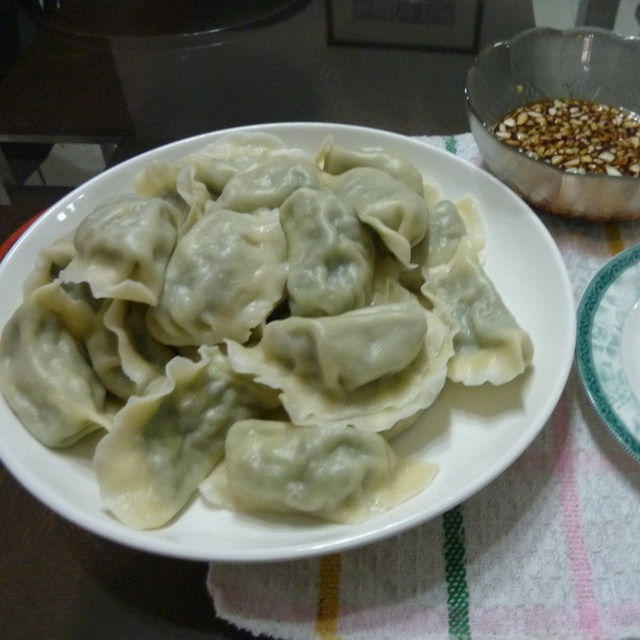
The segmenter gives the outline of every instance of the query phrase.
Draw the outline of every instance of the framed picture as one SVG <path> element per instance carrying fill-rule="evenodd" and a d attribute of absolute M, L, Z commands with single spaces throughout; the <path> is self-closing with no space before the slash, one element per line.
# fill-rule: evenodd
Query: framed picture
<path fill-rule="evenodd" d="M 482 0 L 328 0 L 329 43 L 392 47 L 438 49 L 466 52 L 476 52 L 479 38 Z"/>

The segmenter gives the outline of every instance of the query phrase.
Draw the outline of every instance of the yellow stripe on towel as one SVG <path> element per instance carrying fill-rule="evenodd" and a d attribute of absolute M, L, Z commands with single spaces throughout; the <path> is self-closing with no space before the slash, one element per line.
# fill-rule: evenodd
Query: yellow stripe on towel
<path fill-rule="evenodd" d="M 315 630 L 319 640 L 340 640 L 337 634 L 339 607 L 339 594 L 341 570 L 341 559 L 339 553 L 321 557 L 318 585 L 318 594 Z"/>
<path fill-rule="evenodd" d="M 605 232 L 607 241 L 611 255 L 614 256 L 623 251 L 625 247 L 620 228 L 617 223 L 608 223 L 605 228 Z"/>

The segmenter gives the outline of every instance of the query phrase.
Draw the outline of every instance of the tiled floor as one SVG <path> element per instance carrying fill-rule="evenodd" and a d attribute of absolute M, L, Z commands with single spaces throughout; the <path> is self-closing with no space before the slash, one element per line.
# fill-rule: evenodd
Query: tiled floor
<path fill-rule="evenodd" d="M 102 147 L 96 144 L 55 144 L 49 155 L 36 171 L 25 181 L 25 186 L 77 186 L 104 170 L 106 165 Z"/>
<path fill-rule="evenodd" d="M 11 226 L 17 226 L 22 222 L 50 206 L 76 187 L 104 171 L 113 148 L 94 144 L 55 144 L 45 159 L 32 173 L 15 184 L 16 176 L 0 161 L 0 214 L 12 221 Z"/>

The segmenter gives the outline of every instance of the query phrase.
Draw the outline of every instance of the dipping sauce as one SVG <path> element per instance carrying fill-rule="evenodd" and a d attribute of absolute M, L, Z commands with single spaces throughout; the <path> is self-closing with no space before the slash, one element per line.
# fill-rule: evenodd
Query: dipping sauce
<path fill-rule="evenodd" d="M 540 159 L 564 170 L 580 173 L 599 173 L 621 176 L 640 177 L 640 116 L 628 110 L 587 100 L 575 99 L 550 99 L 521 107 L 506 114 L 494 129 L 496 136 L 506 143 L 521 149 L 533 158 Z"/>

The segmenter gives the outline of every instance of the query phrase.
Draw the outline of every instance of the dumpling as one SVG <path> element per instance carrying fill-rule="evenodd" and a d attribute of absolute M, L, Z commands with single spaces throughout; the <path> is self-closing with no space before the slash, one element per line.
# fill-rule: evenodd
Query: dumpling
<path fill-rule="evenodd" d="M 181 199 L 186 203 L 188 210 L 181 223 L 179 229 L 179 236 L 183 236 L 204 214 L 208 203 L 211 199 L 211 195 L 208 189 L 204 183 L 198 179 L 197 172 L 193 166 L 185 166 L 178 175 L 176 183 L 176 190 Z"/>
<path fill-rule="evenodd" d="M 335 316 L 312 318 L 293 317 L 268 323 L 265 327 L 261 339 L 256 346 L 245 346 L 232 342 L 227 343 L 230 362 L 236 371 L 254 375 L 259 382 L 280 390 L 283 405 L 293 422 L 300 425 L 330 424 L 355 426 L 368 431 L 380 431 L 390 429 L 398 422 L 412 416 L 432 403 L 445 384 L 448 359 L 453 353 L 449 328 L 414 299 L 370 306 Z"/>
<path fill-rule="evenodd" d="M 271 134 L 238 132 L 226 136 L 198 151 L 189 154 L 173 162 L 152 162 L 134 178 L 137 193 L 141 196 L 147 198 L 167 196 L 178 192 L 178 177 L 186 167 L 193 179 L 204 185 L 215 198 L 219 195 L 228 181 L 238 173 L 268 162 L 271 158 L 284 157 L 305 157 L 301 152 L 288 149 L 280 138 Z"/>
<path fill-rule="evenodd" d="M 228 181 L 216 202 L 216 208 L 248 213 L 265 208 L 273 209 L 279 207 L 293 192 L 302 187 L 306 187 L 318 189 L 322 187 L 321 170 L 309 160 L 283 158 L 274 160 L 268 163 L 237 174 Z"/>
<path fill-rule="evenodd" d="M 368 304 L 371 297 L 373 268 L 375 254 L 373 242 L 368 229 L 358 219 L 352 207 L 331 191 L 302 188 L 293 193 L 283 204 L 280 210 L 281 223 L 287 240 L 289 268 L 287 283 L 290 310 L 293 315 L 307 316 L 336 315 Z"/>
<path fill-rule="evenodd" d="M 245 511 L 303 514 L 339 522 L 359 522 L 385 511 L 414 495 L 430 483 L 436 472 L 435 466 L 399 459 L 381 435 L 362 432 L 350 427 L 301 427 L 285 422 L 249 419 L 235 423 L 229 430 L 225 442 L 225 460 L 200 486 L 200 492 L 212 503 Z"/>
<path fill-rule="evenodd" d="M 415 359 L 422 346 L 427 328 L 426 318 L 420 305 L 416 303 L 371 306 L 337 316 L 314 318 L 293 317 L 269 323 L 264 330 L 260 346 L 266 356 L 274 359 L 278 365 L 290 370 L 291 374 L 304 380 L 321 390 L 327 390 L 344 395 L 376 379 L 402 371 Z"/>
<path fill-rule="evenodd" d="M 293 190 L 303 185 L 321 186 L 321 170 L 299 150 L 287 148 L 279 138 L 269 134 L 257 133 L 253 134 L 237 133 L 226 136 L 202 150 L 185 156 L 174 163 L 162 162 L 153 162 L 135 177 L 136 192 L 143 198 L 164 198 L 179 208 L 187 207 L 180 226 L 180 236 L 189 230 L 204 213 L 207 204 L 216 199 L 216 208 L 244 212 L 250 212 L 262 208 L 274 208 L 280 205 Z"/>
<path fill-rule="evenodd" d="M 76 253 L 73 243 L 73 232 L 71 232 L 40 251 L 35 266 L 28 275 L 23 286 L 23 297 L 25 298 L 36 289 L 57 279 L 62 271 L 71 261 Z"/>
<path fill-rule="evenodd" d="M 467 252 L 481 263 L 484 261 L 484 255 L 486 236 L 486 230 L 474 202 L 466 197 L 457 204 L 449 200 L 442 200 L 430 209 L 429 232 L 423 241 L 414 250 L 415 262 L 425 267 L 431 268 L 446 264 L 452 261 L 459 250 L 461 244 L 466 245 L 462 250 Z"/>
<path fill-rule="evenodd" d="M 95 316 L 92 326 L 85 340 L 85 344 L 92 367 L 105 388 L 119 398 L 126 400 L 129 396 L 141 394 L 151 382 L 164 374 L 164 367 L 176 354 L 168 346 L 154 340 L 147 330 L 145 320 L 146 306 L 121 300 L 110 300 L 106 302 Z"/>
<path fill-rule="evenodd" d="M 357 167 L 369 167 L 381 170 L 398 180 L 402 181 L 418 194 L 423 196 L 423 177 L 419 170 L 404 156 L 379 148 L 356 148 L 346 147 L 332 141 L 323 147 L 323 169 L 330 174 L 338 175 Z"/>
<path fill-rule="evenodd" d="M 0 338 L 0 386 L 8 404 L 28 431 L 43 444 L 52 447 L 64 447 L 73 444 L 89 432 L 110 427 L 110 417 L 106 403 L 106 392 L 93 371 L 85 355 L 81 339 L 88 329 L 93 314 L 90 308 L 68 296 L 57 281 L 36 289 L 15 312 L 5 327 Z"/>
<path fill-rule="evenodd" d="M 125 196 L 98 207 L 81 222 L 74 235 L 74 245 L 77 252 L 61 276 L 65 283 L 88 283 L 94 296 L 98 298 L 117 298 L 155 305 L 162 290 L 165 268 L 175 244 L 180 217 L 178 210 L 166 201 L 158 198 L 146 200 L 132 196 Z"/>
<path fill-rule="evenodd" d="M 237 174 L 271 162 L 280 159 L 295 159 L 304 160 L 308 155 L 301 150 L 289 147 L 277 136 L 263 132 L 235 132 L 226 135 L 201 150 L 188 155 L 181 159 L 179 164 L 183 166 L 190 165 L 195 167 L 197 176 L 209 189 L 215 195 L 220 194 L 229 180 Z"/>
<path fill-rule="evenodd" d="M 428 240 L 424 257 L 420 260 L 420 264 L 431 267 L 449 263 L 454 257 L 462 240 L 467 234 L 467 229 L 464 221 L 454 203 L 444 199 L 431 209 Z"/>
<path fill-rule="evenodd" d="M 349 170 L 336 178 L 331 185 L 338 195 L 343 198 L 353 206 L 360 220 L 375 230 L 388 250 L 405 266 L 409 266 L 411 261 L 411 248 L 422 240 L 427 231 L 429 222 L 429 209 L 425 199 L 404 183 L 393 178 L 382 170 L 368 167 L 360 167 Z"/>
<path fill-rule="evenodd" d="M 174 164 L 163 161 L 153 161 L 148 164 L 145 169 L 135 176 L 134 181 L 136 193 L 142 198 L 161 198 L 169 196 L 175 196 L 177 193 L 177 181 L 181 168 L 178 164 Z"/>
<path fill-rule="evenodd" d="M 425 282 L 421 290 L 425 296 L 444 309 L 444 317 L 448 318 L 454 332 L 454 343 L 455 354 L 448 364 L 448 376 L 451 380 L 468 385 L 478 385 L 488 382 L 498 385 L 508 382 L 522 373 L 532 362 L 534 350 L 530 336 L 517 322 L 474 254 L 465 244 L 461 244 L 451 261 L 445 264 L 424 270 Z"/>
<path fill-rule="evenodd" d="M 283 296 L 287 275 L 286 242 L 277 210 L 265 210 L 251 214 L 214 210 L 206 213 L 178 243 L 166 269 L 163 291 L 158 305 L 149 310 L 147 321 L 150 331 L 161 342 L 178 346 L 216 344 L 228 338 L 243 342 L 247 340 L 252 330 L 263 322 Z"/>
<path fill-rule="evenodd" d="M 198 485 L 211 471 L 224 454 L 224 441 L 228 428 L 238 420 L 260 416 L 280 405 L 274 393 L 233 372 L 218 347 L 201 347 L 200 360 L 196 362 L 177 356 L 167 365 L 166 376 L 152 384 L 143 396 L 133 396 L 115 416 L 112 430 L 97 444 L 94 463 L 101 494 L 112 514 L 127 526 L 137 529 L 149 529 L 164 525 L 182 509 L 197 489 Z"/>
<path fill-rule="evenodd" d="M 205 186 L 214 198 L 220 195 L 229 181 L 237 174 L 269 163 L 275 160 L 305 160 L 308 156 L 300 150 L 287 147 L 279 137 L 263 132 L 235 132 L 224 136 L 201 150 L 188 154 L 171 166 L 175 167 L 174 184 L 177 180 L 177 176 L 185 167 L 189 167 L 193 178 Z M 170 172 L 165 169 L 151 166 L 138 177 L 137 185 L 147 197 L 158 194 L 147 190 L 148 185 L 161 184 L 164 179 L 170 180 Z"/>
<path fill-rule="evenodd" d="M 455 353 L 448 365 L 448 378 L 467 385 L 477 385 L 489 382 L 497 385 L 506 383 L 521 374 L 533 359 L 533 345 L 530 337 L 518 324 L 483 268 L 486 229 L 472 200 L 464 199 L 457 205 L 445 199 L 431 208 L 429 234 L 414 250 L 413 256 L 420 265 L 421 292 L 439 311 L 452 327 Z"/>
<path fill-rule="evenodd" d="M 472 202 L 465 199 L 458 205 L 449 200 L 441 200 L 429 209 L 429 229 L 422 240 L 411 249 L 411 268 L 384 260 L 378 262 L 377 269 L 396 279 L 412 291 L 418 293 L 424 282 L 424 276 L 426 269 L 449 263 L 453 259 L 461 244 L 465 245 L 465 250 L 471 252 L 479 258 L 484 256 L 484 226 L 476 221 L 477 211 Z M 460 210 L 465 211 L 464 218 Z"/>
<path fill-rule="evenodd" d="M 136 176 L 135 182 L 137 194 L 144 198 L 159 198 L 164 199 L 180 211 L 179 236 L 183 235 L 203 216 L 207 203 L 214 198 L 199 174 L 198 167 L 191 164 L 182 166 L 161 162 L 154 162 L 141 173 Z"/>

